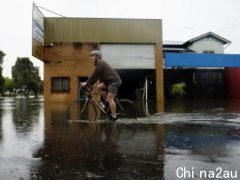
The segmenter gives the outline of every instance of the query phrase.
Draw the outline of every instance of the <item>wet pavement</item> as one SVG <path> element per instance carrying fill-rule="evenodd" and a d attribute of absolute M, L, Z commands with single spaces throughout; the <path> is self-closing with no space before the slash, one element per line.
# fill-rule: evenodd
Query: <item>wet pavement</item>
<path fill-rule="evenodd" d="M 164 113 L 154 114 L 154 103 L 137 103 L 142 117 L 135 119 L 118 120 L 117 122 L 98 120 L 94 123 L 79 122 L 66 125 L 66 104 L 52 103 L 44 103 L 43 98 L 32 99 L 18 98 L 0 98 L 0 180 L 23 180 L 27 179 L 54 180 L 59 179 L 63 180 L 88 179 L 164 179 L 168 180 L 183 179 L 240 179 L 240 101 L 220 100 L 170 101 L 166 104 Z M 152 114 L 146 118 L 145 114 Z"/>

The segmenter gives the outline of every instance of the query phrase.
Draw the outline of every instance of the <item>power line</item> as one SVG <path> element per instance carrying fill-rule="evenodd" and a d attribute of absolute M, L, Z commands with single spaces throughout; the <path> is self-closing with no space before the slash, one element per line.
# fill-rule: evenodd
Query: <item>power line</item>
<path fill-rule="evenodd" d="M 39 6 L 36 7 L 38 7 L 52 13 L 59 16 L 64 17 L 66 17 L 62 15 L 52 11 L 43 7 Z"/>
<path fill-rule="evenodd" d="M 217 31 L 214 31 L 217 33 L 225 31 L 231 29 L 235 28 L 235 27 L 240 25 L 240 21 L 239 23 L 237 23 L 228 27 L 221 29 Z"/>

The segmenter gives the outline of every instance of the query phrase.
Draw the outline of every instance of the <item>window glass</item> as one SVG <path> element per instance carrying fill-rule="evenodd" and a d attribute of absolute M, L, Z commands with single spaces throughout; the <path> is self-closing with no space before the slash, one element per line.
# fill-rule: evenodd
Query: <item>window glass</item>
<path fill-rule="evenodd" d="M 53 77 L 51 82 L 52 84 L 52 92 L 69 92 L 70 90 L 70 78 L 68 77 Z"/>
<path fill-rule="evenodd" d="M 203 53 L 208 54 L 214 54 L 214 51 L 212 50 L 204 50 Z"/>

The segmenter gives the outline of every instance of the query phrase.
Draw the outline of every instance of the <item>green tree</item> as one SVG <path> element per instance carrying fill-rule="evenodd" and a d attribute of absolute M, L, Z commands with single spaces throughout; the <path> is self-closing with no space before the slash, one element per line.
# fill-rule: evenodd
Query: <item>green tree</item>
<path fill-rule="evenodd" d="M 2 69 L 3 59 L 5 55 L 5 53 L 0 50 L 0 92 L 3 96 L 4 90 L 4 76 L 3 78 L 2 73 L 3 67 Z"/>
<path fill-rule="evenodd" d="M 38 67 L 34 67 L 32 62 L 31 62 L 29 58 L 25 57 L 21 58 L 17 58 L 17 60 L 15 64 L 12 68 L 12 75 L 13 81 L 16 86 L 16 88 L 20 90 L 20 93 L 24 94 L 27 98 L 28 97 L 30 92 L 32 91 L 34 93 L 35 97 L 37 97 L 39 89 L 39 84 L 40 86 L 41 82 L 39 74 L 39 69 Z"/>
<path fill-rule="evenodd" d="M 7 77 L 5 78 L 4 87 L 4 92 L 9 92 L 11 96 L 14 92 L 15 93 L 14 91 L 15 89 L 15 85 L 12 79 L 11 79 Z"/>

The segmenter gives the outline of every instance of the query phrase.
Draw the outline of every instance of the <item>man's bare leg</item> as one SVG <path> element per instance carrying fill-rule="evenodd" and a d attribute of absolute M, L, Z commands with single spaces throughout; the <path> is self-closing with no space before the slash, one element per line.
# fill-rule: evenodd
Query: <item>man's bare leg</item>
<path fill-rule="evenodd" d="M 107 101 L 109 104 L 109 105 L 111 112 L 111 116 L 114 118 L 116 118 L 116 104 L 114 100 L 114 99 L 116 95 L 116 94 L 108 92 L 107 97 Z"/>
<path fill-rule="evenodd" d="M 107 95 L 106 88 L 107 88 L 105 84 L 103 83 L 101 83 L 97 85 L 97 90 L 100 94 L 102 98 L 103 97 L 106 102 L 107 102 Z"/>

